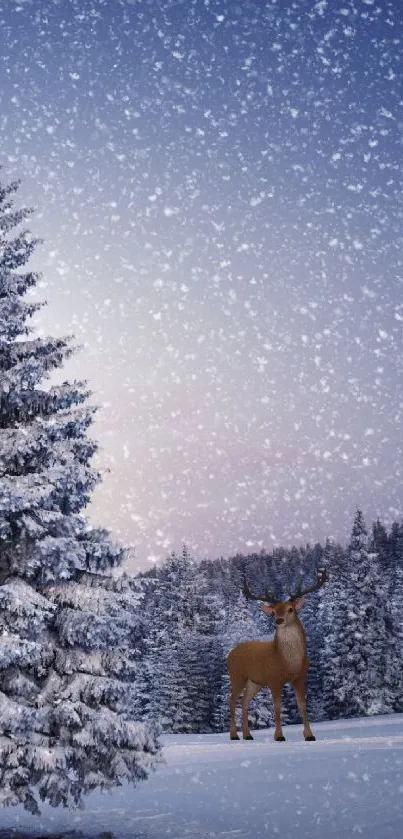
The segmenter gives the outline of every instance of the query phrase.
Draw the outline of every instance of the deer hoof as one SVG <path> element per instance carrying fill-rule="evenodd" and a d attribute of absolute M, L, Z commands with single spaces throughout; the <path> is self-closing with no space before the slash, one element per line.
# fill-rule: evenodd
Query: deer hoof
<path fill-rule="evenodd" d="M 230 740 L 235 741 L 235 740 L 239 740 L 240 739 L 238 735 L 236 734 L 234 735 L 230 735 Z"/>
<path fill-rule="evenodd" d="M 243 739 L 246 740 L 252 740 L 254 739 L 252 735 L 250 734 L 246 736 L 243 736 Z"/>
<path fill-rule="evenodd" d="M 304 740 L 309 741 L 316 741 L 316 737 L 313 735 L 311 735 L 304 738 L 306 739 Z"/>
<path fill-rule="evenodd" d="M 277 736 L 274 738 L 276 742 L 285 741 L 286 738 L 282 735 L 281 736 Z"/>

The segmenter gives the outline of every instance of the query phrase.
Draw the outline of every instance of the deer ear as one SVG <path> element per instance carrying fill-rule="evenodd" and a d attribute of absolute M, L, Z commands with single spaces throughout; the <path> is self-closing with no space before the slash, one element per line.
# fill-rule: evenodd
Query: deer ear
<path fill-rule="evenodd" d="M 295 600 L 294 606 L 297 611 L 304 605 L 304 598 L 299 598 L 296 602 Z"/>
<path fill-rule="evenodd" d="M 270 615 L 274 615 L 275 613 L 274 607 L 269 605 L 264 604 L 264 605 L 261 606 L 261 610 Z"/>

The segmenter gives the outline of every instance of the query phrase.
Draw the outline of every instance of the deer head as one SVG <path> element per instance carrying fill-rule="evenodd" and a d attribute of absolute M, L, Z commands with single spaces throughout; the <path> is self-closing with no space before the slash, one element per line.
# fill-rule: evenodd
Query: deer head
<path fill-rule="evenodd" d="M 276 626 L 284 625 L 285 626 L 290 626 L 298 620 L 297 612 L 302 606 L 304 602 L 302 598 L 294 603 L 290 601 L 282 602 L 279 603 L 274 606 L 264 604 L 261 608 L 265 613 L 271 615 L 275 620 Z"/>

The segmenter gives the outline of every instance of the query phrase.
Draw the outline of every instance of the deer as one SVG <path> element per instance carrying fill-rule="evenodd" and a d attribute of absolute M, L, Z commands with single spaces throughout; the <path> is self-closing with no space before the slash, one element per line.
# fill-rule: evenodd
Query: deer
<path fill-rule="evenodd" d="M 318 591 L 327 581 L 326 569 L 318 570 L 316 583 L 303 591 L 300 583 L 296 592 L 285 601 L 276 600 L 272 593 L 265 587 L 264 597 L 252 593 L 246 580 L 242 583 L 245 597 L 263 602 L 261 609 L 275 619 L 276 628 L 274 640 L 268 641 L 253 640 L 240 643 L 228 654 L 227 663 L 232 688 L 229 702 L 230 710 L 230 740 L 239 740 L 235 718 L 237 698 L 243 693 L 242 704 L 242 734 L 244 740 L 253 740 L 248 721 L 248 710 L 251 699 L 265 686 L 271 690 L 274 707 L 275 724 L 274 741 L 285 741 L 281 724 L 281 698 L 284 685 L 288 682 L 292 685 L 303 724 L 303 736 L 306 741 L 315 741 L 308 719 L 306 704 L 305 683 L 309 665 L 307 650 L 306 634 L 298 614 L 304 603 L 306 595 Z"/>

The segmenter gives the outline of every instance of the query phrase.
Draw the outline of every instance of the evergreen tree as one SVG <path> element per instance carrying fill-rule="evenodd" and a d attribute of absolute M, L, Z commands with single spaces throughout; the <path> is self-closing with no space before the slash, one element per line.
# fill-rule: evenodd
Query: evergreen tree
<path fill-rule="evenodd" d="M 114 589 L 129 591 L 129 596 L 125 598 L 125 605 L 129 612 L 131 621 L 129 650 L 125 651 L 126 663 L 130 662 L 130 667 L 132 671 L 133 695 L 133 717 L 137 720 L 151 720 L 152 716 L 150 710 L 154 685 L 154 677 L 149 652 L 152 633 L 152 627 L 144 610 L 144 601 L 147 596 L 146 590 L 149 580 L 143 575 L 133 578 L 123 575 L 122 577 L 113 580 Z"/>
<path fill-rule="evenodd" d="M 327 540 L 325 550 L 325 563 L 329 571 L 329 577 L 327 585 L 323 588 L 322 601 L 322 611 L 323 641 L 320 656 L 320 666 L 322 677 L 322 703 L 324 719 L 335 719 L 353 709 L 346 709 L 339 695 L 338 691 L 345 667 L 345 661 L 348 651 L 347 641 L 345 633 L 345 622 L 348 609 L 348 599 L 352 596 L 351 583 L 348 573 L 348 554 L 341 547 Z"/>
<path fill-rule="evenodd" d="M 179 641 L 176 653 L 177 659 L 175 693 L 175 698 L 171 705 L 175 712 L 175 719 L 172 727 L 172 731 L 206 733 L 217 730 L 217 703 L 220 697 L 223 659 L 221 646 L 213 639 L 209 639 L 197 633 L 188 633 Z"/>
<path fill-rule="evenodd" d="M 385 663 L 385 653 L 387 638 L 385 619 L 385 598 L 377 554 L 371 553 L 362 511 L 357 509 L 347 554 L 348 564 L 338 578 L 331 593 L 334 603 L 327 603 L 332 624 L 332 631 L 326 640 L 325 653 L 328 668 L 325 679 L 328 693 L 332 685 L 334 698 L 332 705 L 333 715 L 345 717 L 386 712 L 390 706 L 384 691 Z"/>
<path fill-rule="evenodd" d="M 306 633 L 309 662 L 309 667 L 306 685 L 307 705 L 310 718 L 314 721 L 324 720 L 325 715 L 323 697 L 323 680 L 322 653 L 324 638 L 324 608 L 323 604 L 324 598 L 324 590 L 322 587 L 318 592 L 306 599 L 300 615 Z"/>
<path fill-rule="evenodd" d="M 150 630 L 147 640 L 147 674 L 153 674 L 150 683 L 150 697 L 147 713 L 148 717 L 156 721 L 163 730 L 175 732 L 212 731 L 217 729 L 219 714 L 217 710 L 220 700 L 223 669 L 223 653 L 217 630 L 220 620 L 220 612 L 214 592 L 208 592 L 206 574 L 199 569 L 184 545 L 180 558 L 174 552 L 157 572 L 149 587 L 144 607 Z"/>
<path fill-rule="evenodd" d="M 41 304 L 25 301 L 25 293 L 36 285 L 38 275 L 24 269 L 37 243 L 27 231 L 14 234 L 14 229 L 28 217 L 28 210 L 13 210 L 13 196 L 19 184 L 0 187 L 0 589 L 2 642 L 0 652 L 1 685 L 0 696 L 0 776 L 2 805 L 21 803 L 32 812 L 38 812 L 38 798 L 54 805 L 78 806 L 84 794 L 95 788 L 109 788 L 125 779 L 133 782 L 146 777 L 156 762 L 158 747 L 153 732 L 131 718 L 131 701 L 121 701 L 128 694 L 120 678 L 123 666 L 114 652 L 123 647 L 129 629 L 112 590 L 102 582 L 95 584 L 94 578 L 106 576 L 123 561 L 123 552 L 113 547 L 105 530 L 91 528 L 82 513 L 99 478 L 89 462 L 97 446 L 86 436 L 93 416 L 85 383 L 51 385 L 48 380 L 52 371 L 59 368 L 74 349 L 70 340 L 33 337 L 28 321 Z"/>
<path fill-rule="evenodd" d="M 143 613 L 150 630 L 146 639 L 147 657 L 147 666 L 143 674 L 147 681 L 150 692 L 146 716 L 166 731 L 180 730 L 180 716 L 185 696 L 175 696 L 175 691 L 179 691 L 180 665 L 178 654 L 178 645 L 185 631 L 193 631 L 195 622 L 194 596 L 195 586 L 195 564 L 185 547 L 179 557 L 174 551 L 160 568 L 156 569 L 152 575 L 145 575 L 143 582 L 145 594 L 143 605 Z"/>
<path fill-rule="evenodd" d="M 389 572 L 385 596 L 386 623 L 387 627 L 388 639 L 385 656 L 385 689 L 390 699 L 389 704 L 395 712 L 403 713 L 403 525 L 394 522 L 388 541 L 388 562 Z"/>
<path fill-rule="evenodd" d="M 377 521 L 373 523 L 372 530 L 372 536 L 370 540 L 370 551 L 377 554 L 380 568 L 384 574 L 388 574 L 390 569 L 389 557 L 390 557 L 388 532 L 378 518 Z"/>

